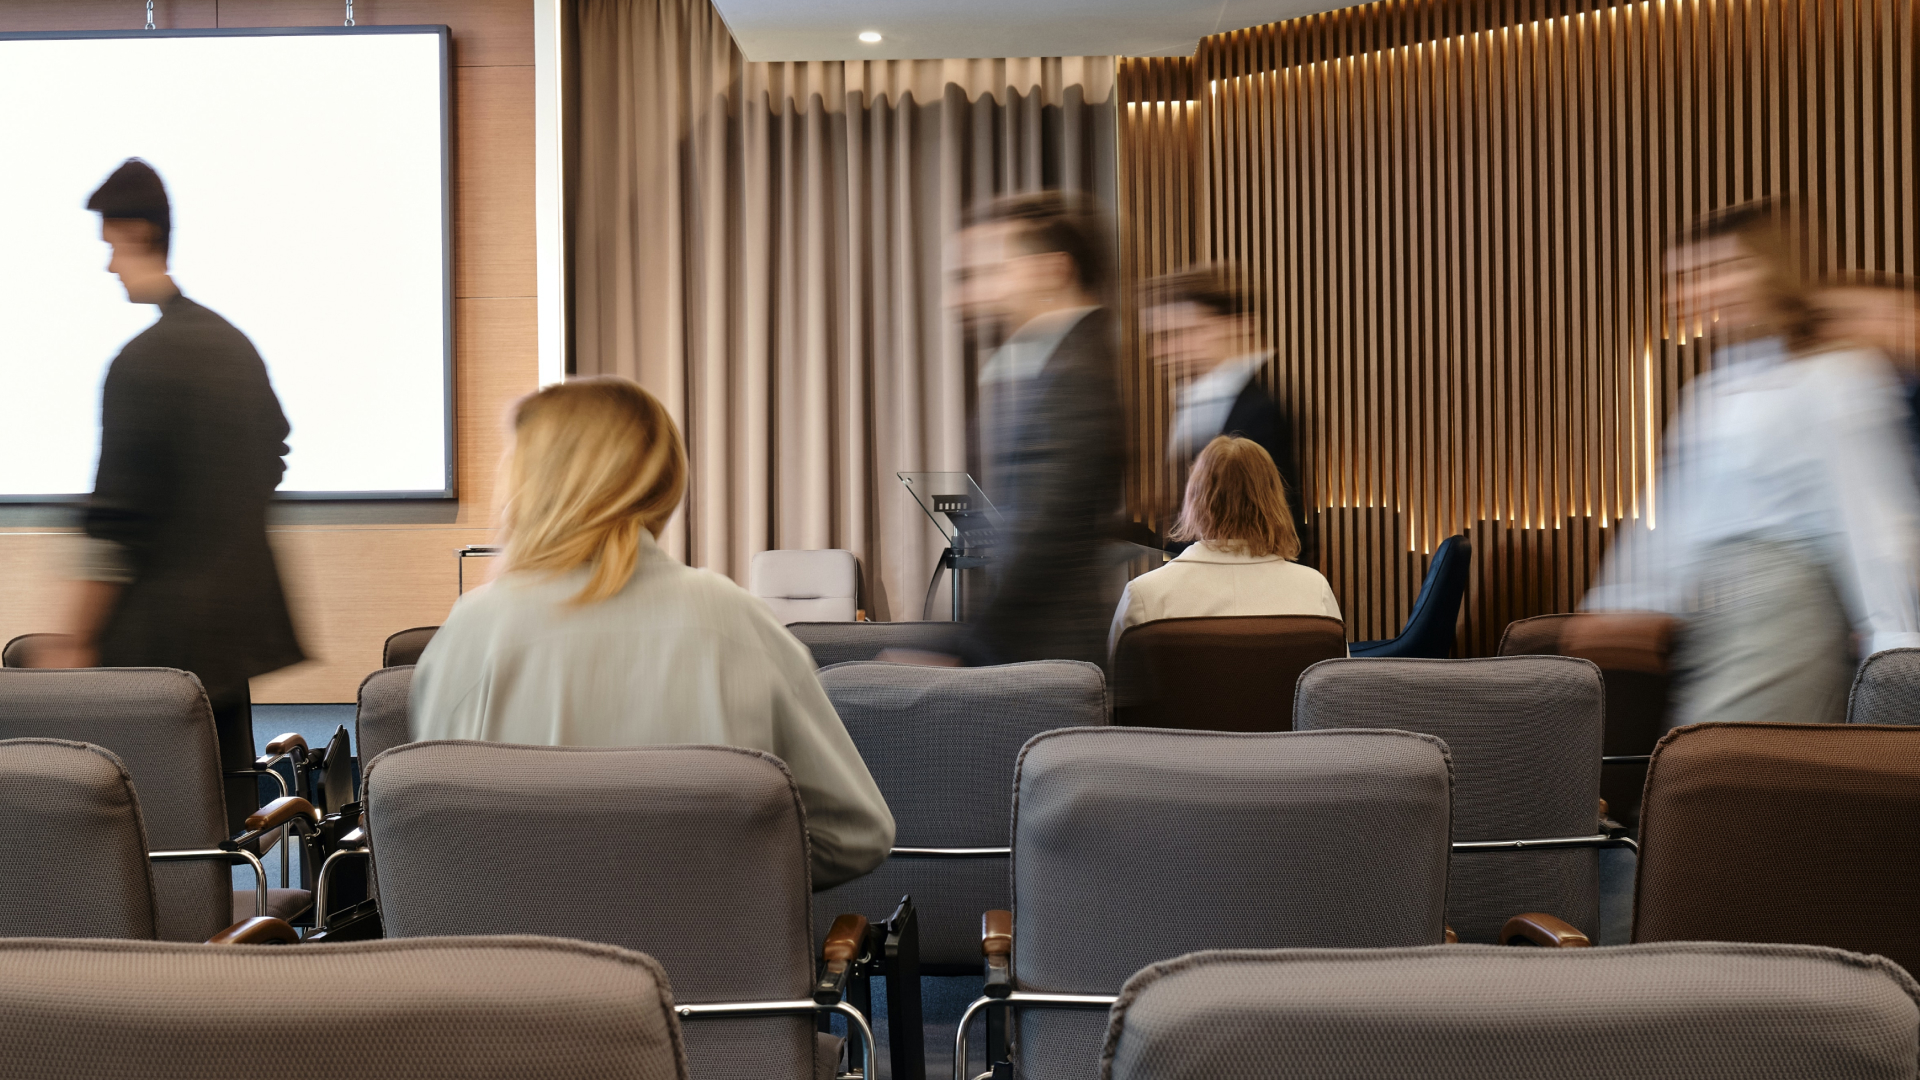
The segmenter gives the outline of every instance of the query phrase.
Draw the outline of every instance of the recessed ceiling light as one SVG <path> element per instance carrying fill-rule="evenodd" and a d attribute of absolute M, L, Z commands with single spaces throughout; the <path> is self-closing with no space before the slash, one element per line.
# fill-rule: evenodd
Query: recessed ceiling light
<path fill-rule="evenodd" d="M 871 44 L 881 42 L 882 36 L 878 31 L 863 31 L 857 36 L 861 42 Z"/>

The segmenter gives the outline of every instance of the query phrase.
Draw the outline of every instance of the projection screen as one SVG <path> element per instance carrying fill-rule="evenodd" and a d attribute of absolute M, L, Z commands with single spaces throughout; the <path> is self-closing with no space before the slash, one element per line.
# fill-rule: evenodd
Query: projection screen
<path fill-rule="evenodd" d="M 83 209 L 90 194 L 125 158 L 141 157 L 161 173 L 172 202 L 171 272 L 182 293 L 221 314 L 254 341 L 292 427 L 281 496 L 305 499 L 444 499 L 453 496 L 448 36 L 445 26 L 336 28 L 0 35 L 0 262 L 0 502 L 52 502 L 90 492 L 97 453 L 99 392 L 107 367 L 122 345 L 157 318 L 155 306 L 131 304 L 108 265 L 98 216 Z"/>

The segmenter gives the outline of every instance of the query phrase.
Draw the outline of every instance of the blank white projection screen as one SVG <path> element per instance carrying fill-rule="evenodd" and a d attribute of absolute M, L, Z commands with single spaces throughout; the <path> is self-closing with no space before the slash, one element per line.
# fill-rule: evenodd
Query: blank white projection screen
<path fill-rule="evenodd" d="M 442 46 L 438 31 L 417 32 L 0 39 L 0 314 L 0 502 L 90 492 L 97 455 L 99 393 L 108 366 L 123 344 L 157 319 L 157 307 L 131 304 L 107 264 L 98 215 L 83 209 L 91 192 L 128 157 L 141 157 L 160 173 L 172 203 L 171 270 L 182 293 L 222 315 L 253 340 L 292 427 L 282 493 L 309 497 L 436 497 L 449 491 L 450 387 Z"/>

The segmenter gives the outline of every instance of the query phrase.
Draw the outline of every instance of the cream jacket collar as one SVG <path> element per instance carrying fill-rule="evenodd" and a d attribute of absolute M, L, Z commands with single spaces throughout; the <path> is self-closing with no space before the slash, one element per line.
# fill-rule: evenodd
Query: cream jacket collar
<path fill-rule="evenodd" d="M 1210 542 L 1201 541 L 1192 545 L 1175 558 L 1175 562 L 1214 564 L 1252 564 L 1278 562 L 1283 561 L 1279 555 L 1255 556 L 1245 554 L 1237 548 L 1218 547 Z"/>

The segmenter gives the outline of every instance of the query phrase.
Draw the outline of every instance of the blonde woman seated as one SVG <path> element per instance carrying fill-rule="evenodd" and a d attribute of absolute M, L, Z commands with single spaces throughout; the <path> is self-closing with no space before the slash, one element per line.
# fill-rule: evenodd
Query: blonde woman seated
<path fill-rule="evenodd" d="M 1204 448 L 1191 468 L 1180 518 L 1169 537 L 1196 542 L 1166 565 L 1132 580 L 1119 603 L 1108 640 L 1110 659 L 1127 627 L 1167 618 L 1282 615 L 1307 615 L 1343 618 L 1328 581 L 1314 568 L 1292 562 L 1301 546 L 1281 477 L 1269 454 L 1259 444 L 1244 438 L 1220 435 Z"/>
<path fill-rule="evenodd" d="M 763 750 L 784 760 L 797 783 L 810 832 L 813 888 L 823 889 L 869 872 L 887 857 L 896 831 L 890 811 L 818 680 L 812 657 L 760 601 L 722 575 L 686 567 L 655 544 L 686 489 L 686 459 L 678 430 L 661 403 L 636 384 L 619 378 L 590 378 L 555 385 L 521 400 L 513 416 L 513 448 L 505 477 L 505 564 L 498 580 L 461 598 L 419 661 L 413 682 L 411 732 L 415 739 L 467 739 L 558 746 L 725 745 Z"/>

